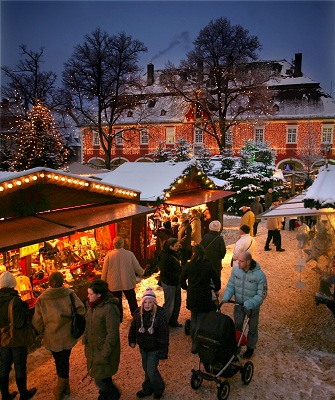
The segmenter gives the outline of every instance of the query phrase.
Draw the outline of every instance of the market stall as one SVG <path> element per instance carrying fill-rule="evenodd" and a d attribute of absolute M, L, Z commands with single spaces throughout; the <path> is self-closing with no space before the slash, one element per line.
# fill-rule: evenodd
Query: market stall
<path fill-rule="evenodd" d="M 102 262 L 105 254 L 111 247 L 112 240 L 115 235 L 123 235 L 129 248 L 134 244 L 139 248 L 141 238 L 133 234 L 132 223 L 137 224 L 151 209 L 139 204 L 139 192 L 113 184 L 103 184 L 92 178 L 86 178 L 60 171 L 44 168 L 36 168 L 18 173 L 0 173 L 0 180 L 0 271 L 9 270 L 16 276 L 18 284 L 17 288 L 21 295 L 25 295 L 27 301 L 33 306 L 37 295 L 45 289 L 49 273 L 54 270 L 61 270 L 68 285 L 74 288 L 81 298 L 86 298 L 86 288 L 90 281 L 101 274 Z M 22 276 L 29 278 L 30 285 Z"/>

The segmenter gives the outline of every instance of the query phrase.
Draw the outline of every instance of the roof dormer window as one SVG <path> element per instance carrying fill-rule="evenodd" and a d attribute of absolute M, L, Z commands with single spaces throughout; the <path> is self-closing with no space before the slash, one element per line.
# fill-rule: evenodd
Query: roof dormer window
<path fill-rule="evenodd" d="M 162 109 L 160 114 L 161 116 L 165 116 L 167 112 L 165 111 L 167 110 Z"/>

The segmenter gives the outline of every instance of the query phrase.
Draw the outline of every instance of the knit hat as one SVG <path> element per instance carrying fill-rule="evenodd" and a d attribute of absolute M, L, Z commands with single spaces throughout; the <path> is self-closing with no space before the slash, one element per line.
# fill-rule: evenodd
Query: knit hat
<path fill-rule="evenodd" d="M 138 333 L 145 333 L 145 329 L 143 323 L 143 306 L 144 300 L 149 299 L 154 300 L 154 304 L 155 304 L 153 311 L 154 310 L 152 317 L 152 321 L 151 325 L 148 329 L 148 333 L 151 334 L 155 333 L 154 332 L 153 325 L 154 325 L 155 317 L 157 309 L 156 295 L 155 294 L 151 288 L 147 288 L 145 292 L 142 297 L 142 303 L 140 315 L 141 315 L 141 326 L 138 331 L 140 332 Z"/>
<path fill-rule="evenodd" d="M 156 298 L 156 296 L 154 292 L 151 288 L 147 288 L 142 297 L 142 304 L 145 299 L 150 299 L 154 300 L 155 304 L 157 303 Z"/>
<path fill-rule="evenodd" d="M 221 229 L 221 223 L 219 221 L 215 220 L 213 221 L 209 224 L 209 230 L 211 231 L 215 231 L 219 232 Z"/>
<path fill-rule="evenodd" d="M 16 280 L 12 273 L 6 271 L 0 274 L 0 288 L 14 288 L 16 285 Z"/>
<path fill-rule="evenodd" d="M 240 227 L 240 231 L 241 229 L 245 234 L 249 234 L 250 232 L 250 227 L 247 225 L 243 225 Z"/>

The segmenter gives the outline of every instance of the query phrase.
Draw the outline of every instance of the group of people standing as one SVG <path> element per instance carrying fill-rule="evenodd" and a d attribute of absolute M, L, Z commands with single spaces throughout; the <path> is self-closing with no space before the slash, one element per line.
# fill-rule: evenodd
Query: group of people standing
<path fill-rule="evenodd" d="M 191 323 L 192 353 L 197 353 L 197 330 L 208 313 L 215 309 L 212 295 L 220 290 L 222 262 L 226 254 L 226 247 L 221 231 L 221 223 L 216 220 L 210 222 L 207 233 L 202 235 L 200 220 L 196 212 L 192 212 L 190 217 L 187 213 L 181 215 L 181 222 L 176 238 L 172 235 L 162 240 L 159 258 L 160 281 L 164 292 L 164 306 L 158 306 L 154 291 L 150 287 L 146 290 L 138 307 L 135 290 L 137 276 L 143 276 L 144 272 L 134 254 L 124 248 L 124 240 L 117 236 L 113 242 L 114 247 L 105 257 L 101 279 L 93 281 L 88 288 L 86 307 L 72 289 L 65 287 L 62 272 L 52 272 L 49 277 L 49 287 L 38 298 L 32 320 L 33 326 L 43 339 L 43 344 L 53 355 L 58 380 L 52 390 L 55 400 L 61 400 L 71 392 L 69 378 L 71 350 L 78 341 L 71 335 L 72 295 L 77 313 L 86 316 L 86 327 L 83 338 L 88 373 L 94 380 L 99 392 L 98 400 L 119 399 L 121 395 L 112 378 L 118 369 L 120 358 L 120 324 L 123 318 L 122 295 L 127 299 L 132 317 L 128 338 L 129 346 L 133 348 L 138 344 L 140 351 L 144 376 L 142 387 L 136 394 L 138 399 L 153 395 L 154 399 L 160 399 L 165 389 L 165 383 L 158 369 L 159 361 L 168 357 L 169 339 L 169 327 L 176 328 L 183 326 L 178 320 L 181 304 L 181 288 L 187 291 L 186 307 L 191 311 Z M 250 234 L 252 219 L 246 225 L 246 218 L 240 228 L 240 237 L 235 247 L 233 269 L 222 298 L 224 302 L 234 297 L 239 304 L 234 307 L 235 328 L 240 329 L 245 317 L 250 315 L 247 352 L 244 357 L 251 357 L 258 339 L 258 329 L 259 309 L 267 293 L 266 278 L 259 265 L 252 257 L 254 236 Z M 0 389 L 4 400 L 15 399 L 17 392 L 9 393 L 9 373 L 14 360 L 16 381 L 21 400 L 28 400 L 34 396 L 37 388 L 27 389 L 26 380 L 27 345 L 21 349 L 0 347 Z M 15 289 L 16 280 L 8 271 L 0 275 L 0 328 L 8 323 L 7 312 L 10 297 L 16 299 L 14 323 L 19 327 L 27 321 L 27 308 Z"/>

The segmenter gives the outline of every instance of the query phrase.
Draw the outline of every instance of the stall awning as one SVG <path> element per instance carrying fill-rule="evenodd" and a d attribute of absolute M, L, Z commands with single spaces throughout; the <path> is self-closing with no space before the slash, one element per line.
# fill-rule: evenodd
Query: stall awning
<path fill-rule="evenodd" d="M 174 195 L 165 200 L 164 203 L 176 206 L 180 206 L 189 208 L 213 201 L 219 200 L 219 199 L 231 196 L 231 195 L 235 194 L 234 192 L 221 190 L 212 190 L 199 189 L 190 191 L 180 194 Z"/>
<path fill-rule="evenodd" d="M 304 208 L 304 202 L 305 194 L 300 194 L 284 202 L 271 210 L 269 210 L 257 216 L 259 218 L 271 218 L 276 217 L 295 216 L 300 217 L 298 216 L 326 215 L 335 213 L 335 209 L 329 208 L 320 209 L 312 208 Z"/>
<path fill-rule="evenodd" d="M 136 216 L 152 212 L 151 208 L 131 203 L 122 203 L 118 204 L 107 204 L 67 209 L 20 218 L 13 218 L 8 220 L 0 221 L 0 251 L 6 251 L 68 235 L 72 234 L 78 231 L 82 231 L 95 228 Z"/>

